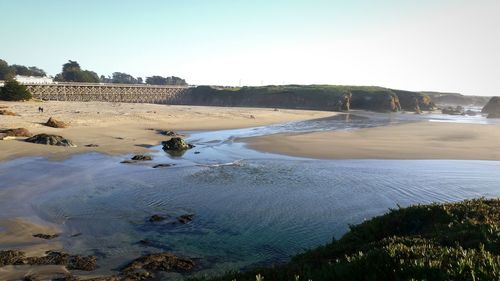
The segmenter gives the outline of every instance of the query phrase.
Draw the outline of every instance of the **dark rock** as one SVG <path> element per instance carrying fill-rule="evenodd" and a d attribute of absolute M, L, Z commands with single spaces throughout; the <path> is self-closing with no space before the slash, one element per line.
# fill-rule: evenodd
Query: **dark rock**
<path fill-rule="evenodd" d="M 45 256 L 37 257 L 26 257 L 24 252 L 20 251 L 15 251 L 10 250 L 6 251 L 0 251 L 0 266 L 11 265 L 62 265 L 71 270 L 78 270 L 91 271 L 96 269 L 96 258 L 92 256 L 88 256 L 70 255 L 62 252 L 52 251 L 48 251 Z"/>
<path fill-rule="evenodd" d="M 182 215 L 178 217 L 177 216 L 177 220 L 181 223 L 185 224 L 192 221 L 194 217 L 194 214 L 184 214 L 186 215 Z"/>
<path fill-rule="evenodd" d="M 7 110 L 0 110 L 0 115 L 9 116 L 17 116 L 19 115 L 14 112 Z"/>
<path fill-rule="evenodd" d="M 97 267 L 97 261 L 96 257 L 92 256 L 81 256 L 75 255 L 77 256 L 71 256 L 68 264 L 66 267 L 71 270 L 78 270 L 91 271 L 96 269 Z"/>
<path fill-rule="evenodd" d="M 49 240 L 59 237 L 59 234 L 54 234 L 52 235 L 48 234 L 44 234 L 38 233 L 40 234 L 36 234 L 32 236 L 43 239 Z"/>
<path fill-rule="evenodd" d="M 174 137 L 170 139 L 170 140 L 162 142 L 163 146 L 163 150 L 172 151 L 181 151 L 193 148 L 196 146 L 186 143 L 182 138 L 178 137 Z"/>
<path fill-rule="evenodd" d="M 154 279 L 154 274 L 148 271 L 144 270 L 137 270 L 135 271 L 123 273 L 120 279 L 120 280 L 125 281 L 134 281 L 151 280 L 153 277 Z"/>
<path fill-rule="evenodd" d="M 90 278 L 80 279 L 76 277 L 71 275 L 69 275 L 59 278 L 52 279 L 52 281 L 78 281 L 82 280 L 89 281 L 120 281 L 118 280 L 124 281 L 128 279 L 122 279 L 115 276 L 106 276 Z M 129 280 L 132 281 L 134 280 Z"/>
<path fill-rule="evenodd" d="M 137 162 L 133 160 L 123 160 L 125 161 L 121 161 L 120 163 L 127 164 L 132 164 Z"/>
<path fill-rule="evenodd" d="M 492 97 L 489 101 L 483 108 L 481 112 L 484 113 L 488 113 L 488 118 L 500 118 L 500 97 Z"/>
<path fill-rule="evenodd" d="M 182 272 L 189 271 L 194 267 L 195 263 L 191 259 L 178 257 L 170 253 L 161 253 L 157 254 L 152 254 L 141 257 L 133 261 L 122 270 L 122 273 L 126 274 L 128 272 L 137 272 L 137 270 L 159 271 L 172 272 L 170 271 Z"/>
<path fill-rule="evenodd" d="M 469 116 L 476 116 L 477 114 L 477 112 L 471 110 L 467 110 L 466 112 L 465 110 L 465 114 Z"/>
<path fill-rule="evenodd" d="M 41 279 L 36 276 L 32 275 L 27 275 L 29 276 L 25 276 L 23 279 L 23 281 L 42 281 L 42 279 Z"/>
<path fill-rule="evenodd" d="M 3 251 L 0 251 L 0 267 L 7 265 L 15 265 L 24 264 L 25 257 L 25 253 L 21 251 L 13 250 L 7 250 Z"/>
<path fill-rule="evenodd" d="M 157 130 L 157 131 L 159 134 L 172 137 L 177 136 L 183 136 L 181 135 L 176 133 L 176 132 L 168 130 Z"/>
<path fill-rule="evenodd" d="M 24 140 L 27 142 L 49 145 L 61 146 L 72 147 L 77 147 L 70 140 L 66 139 L 61 136 L 56 135 L 44 134 L 39 134 Z"/>
<path fill-rule="evenodd" d="M 95 144 L 89 144 L 85 145 L 85 147 L 99 147 L 99 145 Z"/>
<path fill-rule="evenodd" d="M 500 118 L 500 113 L 489 113 L 487 117 L 488 118 L 494 119 L 499 118 Z"/>
<path fill-rule="evenodd" d="M 194 154 L 201 154 L 199 153 L 201 152 L 198 151 L 194 152 Z"/>
<path fill-rule="evenodd" d="M 97 269 L 96 257 L 92 256 L 88 256 L 70 255 L 66 253 L 54 251 L 49 251 L 46 256 L 38 257 L 30 257 L 26 258 L 26 264 L 33 265 L 61 265 L 65 266 L 68 270 L 76 270 L 91 271 Z"/>
<path fill-rule="evenodd" d="M 131 158 L 131 159 L 135 161 L 150 161 L 152 160 L 152 156 L 146 155 L 136 155 Z"/>
<path fill-rule="evenodd" d="M 54 278 L 50 281 L 79 281 L 79 279 L 78 278 L 71 275 L 69 275 L 62 277 L 58 278 Z M 97 280 L 91 279 L 89 279 L 95 281 Z M 89 281 L 88 279 L 87 281 Z"/>
<path fill-rule="evenodd" d="M 156 164 L 158 165 L 154 165 L 153 168 L 164 168 L 168 167 L 175 166 L 175 164 Z"/>
<path fill-rule="evenodd" d="M 461 106 L 458 106 L 454 107 L 447 107 L 442 109 L 442 113 L 444 114 L 453 115 L 465 115 L 465 112 L 463 107 Z"/>
<path fill-rule="evenodd" d="M 4 134 L 4 136 L 11 137 L 31 137 L 32 135 L 27 129 L 23 128 L 15 128 L 13 129 L 8 129 L 0 130 L 0 134 Z"/>
<path fill-rule="evenodd" d="M 152 215 L 149 219 L 150 222 L 157 222 L 165 220 L 166 218 L 162 216 L 155 214 L 156 215 Z"/>
<path fill-rule="evenodd" d="M 55 119 L 51 117 L 50 117 L 46 123 L 44 123 L 44 125 L 55 128 L 66 128 L 68 125 L 65 123 L 61 121 Z"/>

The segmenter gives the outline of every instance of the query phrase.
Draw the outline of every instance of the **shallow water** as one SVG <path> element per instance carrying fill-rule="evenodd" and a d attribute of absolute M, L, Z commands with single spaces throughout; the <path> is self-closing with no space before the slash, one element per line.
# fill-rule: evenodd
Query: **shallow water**
<path fill-rule="evenodd" d="M 172 157 L 155 146 L 154 161 L 135 164 L 120 164 L 127 156 L 113 157 L 94 153 L 79 155 L 63 161 L 52 161 L 42 158 L 27 157 L 0 164 L 0 218 L 13 217 L 31 217 L 59 224 L 65 230 L 62 239 L 66 251 L 73 253 L 98 255 L 102 273 L 114 270 L 140 255 L 151 252 L 170 251 L 197 259 L 200 266 L 196 274 L 217 273 L 259 265 L 285 262 L 291 255 L 328 242 L 346 232 L 349 224 L 355 224 L 396 207 L 419 203 L 455 201 L 467 198 L 500 196 L 500 161 L 402 160 L 316 160 L 283 156 L 253 151 L 234 141 L 242 137 L 275 133 L 349 129 L 423 120 L 423 116 L 374 114 L 360 117 L 341 117 L 246 129 L 192 133 L 188 140 L 198 146 L 179 157 Z M 186 224 L 171 224 L 178 215 L 195 214 L 193 222 Z M 169 216 L 167 222 L 152 224 L 147 220 L 153 213 Z M 153 169 L 152 165 L 162 163 L 176 164 L 172 167 Z M 147 240 L 147 245 L 141 244 L 140 240 Z"/>

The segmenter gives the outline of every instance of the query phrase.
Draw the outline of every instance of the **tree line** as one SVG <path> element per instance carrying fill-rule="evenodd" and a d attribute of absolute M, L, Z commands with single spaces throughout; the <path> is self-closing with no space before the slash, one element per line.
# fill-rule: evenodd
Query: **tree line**
<path fill-rule="evenodd" d="M 16 75 L 29 76 L 33 76 L 42 77 L 46 76 L 46 75 L 45 71 L 37 67 L 33 66 L 27 67 L 28 66 L 18 65 L 16 64 L 10 65 L 4 60 L 0 59 L 0 80 L 9 80 L 13 79 Z"/>
<path fill-rule="evenodd" d="M 188 84 L 184 79 L 175 76 L 165 77 L 157 75 L 146 77 L 145 81 L 140 77 L 134 77 L 129 74 L 121 72 L 115 72 L 110 76 L 98 75 L 96 72 L 88 70 L 83 70 L 77 61 L 69 60 L 67 63 L 63 64 L 61 73 L 59 73 L 54 77 L 54 81 L 63 82 L 101 83 L 134 84 L 165 85 L 176 85 L 183 86 Z M 11 80 L 17 75 L 42 77 L 47 76 L 45 71 L 34 66 L 30 67 L 19 65 L 10 65 L 5 61 L 0 59 L 0 80 Z"/>

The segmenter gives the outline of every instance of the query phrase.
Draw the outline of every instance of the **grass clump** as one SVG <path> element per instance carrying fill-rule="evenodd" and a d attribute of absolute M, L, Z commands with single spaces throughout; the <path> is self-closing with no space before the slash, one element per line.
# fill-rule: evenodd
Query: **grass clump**
<path fill-rule="evenodd" d="M 195 280 L 255 280 L 256 276 L 266 280 L 311 280 L 315 281 L 328 280 L 368 280 L 372 281 L 387 280 L 500 280 L 500 199 L 475 199 L 456 203 L 438 204 L 413 206 L 390 211 L 389 213 L 354 226 L 339 240 L 296 256 L 287 264 L 272 268 L 262 268 L 242 273 L 236 272 L 213 278 L 203 278 Z"/>

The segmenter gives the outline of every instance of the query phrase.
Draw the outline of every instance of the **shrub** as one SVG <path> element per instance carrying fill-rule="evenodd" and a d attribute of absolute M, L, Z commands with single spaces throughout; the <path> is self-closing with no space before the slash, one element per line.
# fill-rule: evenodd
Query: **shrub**
<path fill-rule="evenodd" d="M 32 97 L 31 93 L 27 90 L 26 86 L 19 84 L 17 81 L 13 80 L 8 80 L 10 81 L 6 81 L 4 87 L 0 88 L 0 100 L 12 101 L 27 100 L 31 99 Z"/>

